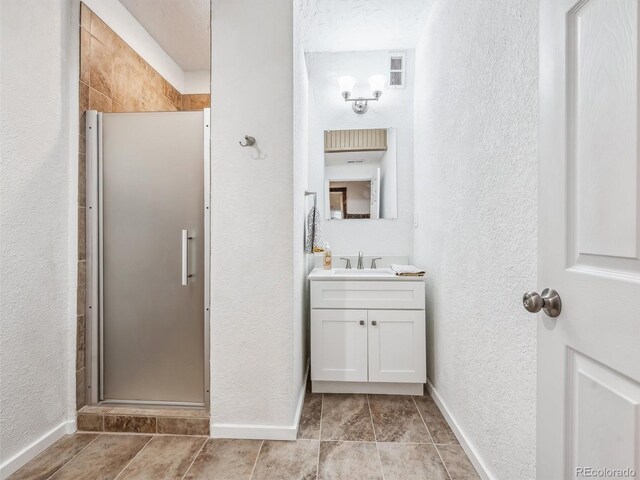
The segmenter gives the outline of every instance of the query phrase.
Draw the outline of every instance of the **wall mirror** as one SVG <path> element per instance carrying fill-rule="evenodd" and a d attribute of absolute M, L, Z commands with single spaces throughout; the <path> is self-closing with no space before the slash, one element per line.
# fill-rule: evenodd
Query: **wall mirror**
<path fill-rule="evenodd" d="M 325 187 L 325 205 L 326 219 L 331 220 L 360 219 L 397 219 L 396 131 L 392 128 L 371 129 L 331 130 L 324 131 Z"/>

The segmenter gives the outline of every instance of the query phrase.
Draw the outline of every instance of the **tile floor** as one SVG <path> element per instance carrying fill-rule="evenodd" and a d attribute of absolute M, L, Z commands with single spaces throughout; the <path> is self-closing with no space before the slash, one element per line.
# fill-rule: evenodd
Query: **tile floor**
<path fill-rule="evenodd" d="M 400 396 L 321 394 L 307 393 L 303 410 L 297 441 L 224 440 L 193 436 L 96 433 L 78 433 L 66 436 L 10 477 L 11 480 L 26 479 L 78 480 L 139 479 L 149 480 L 244 479 L 282 480 L 287 479 L 400 479 L 461 480 L 480 479 L 430 396 Z"/>

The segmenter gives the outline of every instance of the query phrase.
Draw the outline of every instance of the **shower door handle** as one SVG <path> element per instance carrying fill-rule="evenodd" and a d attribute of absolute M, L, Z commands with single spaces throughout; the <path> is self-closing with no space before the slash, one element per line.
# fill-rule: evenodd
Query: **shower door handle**
<path fill-rule="evenodd" d="M 181 260 L 182 270 L 181 283 L 184 287 L 188 285 L 188 278 L 192 276 L 192 275 L 188 273 L 188 241 L 192 239 L 188 234 L 188 230 L 183 229 L 181 233 Z"/>

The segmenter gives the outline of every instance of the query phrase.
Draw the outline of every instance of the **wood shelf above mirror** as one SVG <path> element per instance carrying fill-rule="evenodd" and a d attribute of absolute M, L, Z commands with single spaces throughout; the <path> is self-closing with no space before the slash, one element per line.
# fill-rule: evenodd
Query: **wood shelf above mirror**
<path fill-rule="evenodd" d="M 325 144 L 325 153 L 351 152 L 364 151 L 387 151 L 387 129 L 352 129 L 350 130 L 328 130 L 324 132 Z"/>

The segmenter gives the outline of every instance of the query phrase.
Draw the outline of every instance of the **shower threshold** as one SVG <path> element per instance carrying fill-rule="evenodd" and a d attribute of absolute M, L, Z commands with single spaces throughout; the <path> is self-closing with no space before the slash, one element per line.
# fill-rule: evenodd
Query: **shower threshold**
<path fill-rule="evenodd" d="M 209 436 L 210 413 L 203 407 L 175 406 L 165 406 L 138 404 L 123 404 L 110 403 L 93 406 L 84 406 L 77 413 L 77 431 L 94 432 L 134 433 Z"/>

